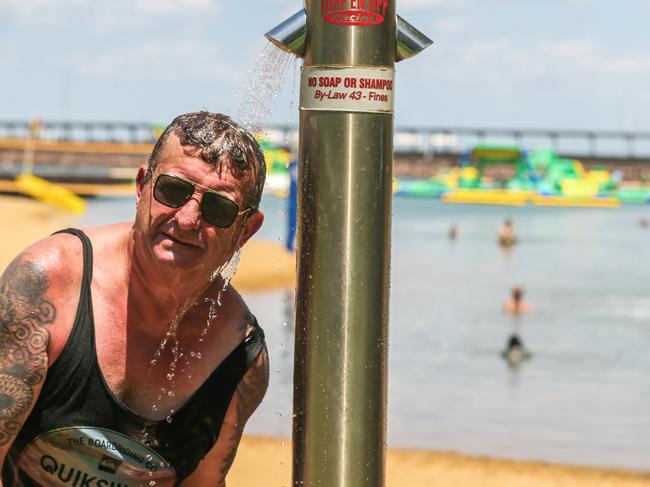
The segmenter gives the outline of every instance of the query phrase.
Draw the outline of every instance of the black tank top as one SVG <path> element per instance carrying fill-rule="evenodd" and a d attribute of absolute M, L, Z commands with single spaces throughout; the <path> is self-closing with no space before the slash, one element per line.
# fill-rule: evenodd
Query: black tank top
<path fill-rule="evenodd" d="M 39 398 L 8 453 L 2 471 L 3 486 L 65 486 L 80 487 L 173 486 L 189 476 L 217 440 L 227 408 L 238 384 L 264 346 L 264 334 L 256 322 L 252 332 L 212 373 L 196 392 L 180 409 L 165 420 L 152 421 L 135 414 L 115 398 L 105 382 L 98 364 L 95 345 L 93 313 L 91 298 L 92 262 L 92 248 L 89 238 L 80 230 L 68 229 L 60 231 L 78 236 L 83 244 L 83 274 L 79 304 L 71 333 L 58 358 L 50 367 Z"/>

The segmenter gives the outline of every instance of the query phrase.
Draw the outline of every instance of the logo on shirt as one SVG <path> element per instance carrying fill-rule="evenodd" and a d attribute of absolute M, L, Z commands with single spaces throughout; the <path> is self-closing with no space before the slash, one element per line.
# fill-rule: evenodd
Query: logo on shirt
<path fill-rule="evenodd" d="M 119 468 L 122 462 L 112 457 L 104 455 L 100 461 L 98 465 L 99 470 L 113 474 L 115 474 Z"/>
<path fill-rule="evenodd" d="M 21 473 L 40 485 L 55 486 L 90 487 L 124 487 L 147 486 L 165 487 L 175 485 L 175 471 L 165 459 L 155 451 L 127 436 L 107 429 L 88 427 L 71 427 L 50 431 L 39 436 L 27 445 L 19 457 L 17 467 Z"/>

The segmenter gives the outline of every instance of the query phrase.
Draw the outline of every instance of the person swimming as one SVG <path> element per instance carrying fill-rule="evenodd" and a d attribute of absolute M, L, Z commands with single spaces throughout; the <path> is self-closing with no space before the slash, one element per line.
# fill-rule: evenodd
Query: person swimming
<path fill-rule="evenodd" d="M 448 238 L 451 240 L 457 240 L 457 239 L 459 235 L 459 230 L 456 224 L 451 224 L 448 230 Z"/>
<path fill-rule="evenodd" d="M 501 352 L 501 356 L 505 359 L 509 366 L 515 368 L 520 365 L 523 361 L 528 359 L 531 357 L 531 353 L 526 350 L 520 337 L 515 332 L 509 336 L 505 349 Z"/>
<path fill-rule="evenodd" d="M 510 314 L 515 315 L 519 315 L 527 313 L 531 310 L 530 304 L 523 300 L 523 296 L 524 292 L 522 287 L 517 286 L 512 288 L 511 293 L 511 297 L 507 301 L 504 306 L 505 311 Z"/>
<path fill-rule="evenodd" d="M 498 233 L 498 241 L 500 246 L 504 248 L 509 248 L 516 244 L 518 240 L 518 236 L 513 223 L 510 218 L 506 218 L 503 222 L 499 228 Z"/>

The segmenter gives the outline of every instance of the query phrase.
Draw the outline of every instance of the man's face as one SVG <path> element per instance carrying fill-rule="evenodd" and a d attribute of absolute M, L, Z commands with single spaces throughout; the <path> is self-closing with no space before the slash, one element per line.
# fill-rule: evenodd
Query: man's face
<path fill-rule="evenodd" d="M 181 271 L 187 275 L 203 279 L 208 277 L 259 229 L 263 220 L 262 212 L 250 210 L 246 213 L 238 216 L 231 226 L 224 229 L 209 224 L 201 216 L 200 206 L 205 190 L 196 185 L 194 194 L 180 207 L 175 209 L 158 202 L 153 196 L 153 190 L 157 177 L 164 173 L 178 176 L 213 190 L 235 202 L 241 211 L 245 210 L 248 193 L 253 186 L 253 176 L 249 170 L 242 179 L 236 178 L 227 167 L 219 167 L 204 161 L 196 147 L 182 146 L 177 136 L 172 134 L 167 141 L 159 157 L 157 166 L 150 180 L 144 182 L 143 167 L 138 177 L 137 211 L 135 224 L 136 252 L 141 252 L 146 262 L 177 273 Z"/>

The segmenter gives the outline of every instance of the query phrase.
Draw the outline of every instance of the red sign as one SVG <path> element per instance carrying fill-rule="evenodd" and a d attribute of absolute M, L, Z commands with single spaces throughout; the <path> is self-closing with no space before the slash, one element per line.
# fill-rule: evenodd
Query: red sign
<path fill-rule="evenodd" d="M 365 26 L 379 24 L 384 21 L 389 0 L 321 0 L 321 16 L 327 22 L 332 24 Z"/>

